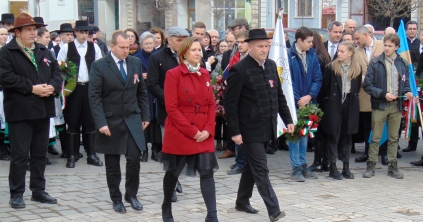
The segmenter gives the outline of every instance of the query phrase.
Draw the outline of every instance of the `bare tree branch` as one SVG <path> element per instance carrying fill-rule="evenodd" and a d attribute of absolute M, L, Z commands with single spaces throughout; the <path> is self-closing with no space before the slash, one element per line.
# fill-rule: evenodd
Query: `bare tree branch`
<path fill-rule="evenodd" d="M 390 26 L 393 26 L 393 22 L 395 18 L 408 17 L 410 17 L 410 11 L 418 10 L 419 6 L 417 0 L 369 0 L 368 2 L 368 6 L 372 9 L 374 17 L 375 16 L 379 16 L 386 17 L 390 18 Z"/>
<path fill-rule="evenodd" d="M 149 14 L 152 18 L 152 22 L 153 26 L 159 18 L 158 18 L 161 14 L 166 13 L 173 13 L 177 14 L 177 4 L 172 0 L 138 0 L 142 5 L 148 9 Z"/>

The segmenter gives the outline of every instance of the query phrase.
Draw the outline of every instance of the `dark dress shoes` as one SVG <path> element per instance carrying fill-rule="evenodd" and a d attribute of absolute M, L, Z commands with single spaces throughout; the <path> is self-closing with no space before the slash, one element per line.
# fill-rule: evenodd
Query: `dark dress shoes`
<path fill-rule="evenodd" d="M 143 206 L 136 197 L 133 197 L 125 196 L 125 201 L 129 203 L 130 203 L 131 207 L 135 210 L 139 211 L 143 210 Z"/>
<path fill-rule="evenodd" d="M 143 162 L 148 162 L 148 151 L 146 150 L 144 151 L 142 151 L 142 156 L 140 161 Z"/>
<path fill-rule="evenodd" d="M 423 166 L 423 158 L 418 161 L 414 161 L 410 162 L 412 165 L 417 166 Z"/>
<path fill-rule="evenodd" d="M 416 148 L 411 148 L 410 146 L 402 150 L 404 152 L 411 152 L 416 151 Z"/>
<path fill-rule="evenodd" d="M 179 182 L 178 180 L 176 187 L 176 189 L 175 189 L 178 193 L 182 193 L 182 187 L 180 183 Z"/>
<path fill-rule="evenodd" d="M 103 162 L 101 161 L 100 160 L 98 156 L 94 155 L 91 155 L 87 157 L 87 164 L 90 165 L 99 166 L 103 166 Z"/>
<path fill-rule="evenodd" d="M 368 155 L 364 154 L 360 157 L 355 158 L 355 162 L 366 162 L 368 159 Z"/>
<path fill-rule="evenodd" d="M 62 151 L 62 155 L 61 153 L 60 158 L 67 158 L 66 151 Z"/>
<path fill-rule="evenodd" d="M 9 202 L 10 206 L 15 209 L 18 209 L 25 208 L 25 204 L 23 198 L 21 197 L 12 197 Z"/>
<path fill-rule="evenodd" d="M 122 202 L 123 201 L 113 201 L 113 207 L 114 211 L 115 211 L 119 213 L 126 213 L 126 210 Z"/>
<path fill-rule="evenodd" d="M 278 211 L 269 216 L 270 221 L 276 221 L 284 217 L 286 216 L 284 215 L 286 215 L 284 211 Z"/>
<path fill-rule="evenodd" d="M 238 203 L 236 203 L 235 209 L 239 211 L 243 211 L 247 213 L 253 214 L 257 214 L 259 211 L 255 209 L 249 204 L 245 205 Z"/>
<path fill-rule="evenodd" d="M 59 153 L 55 148 L 54 146 L 48 146 L 48 153 L 49 153 L 53 155 L 58 155 Z"/>
<path fill-rule="evenodd" d="M 32 201 L 40 202 L 42 203 L 55 204 L 57 203 L 57 199 L 50 196 L 48 193 L 44 192 L 38 195 L 32 195 L 31 200 Z"/>
<path fill-rule="evenodd" d="M 66 168 L 75 168 L 75 157 L 73 156 L 71 156 L 67 158 Z"/>

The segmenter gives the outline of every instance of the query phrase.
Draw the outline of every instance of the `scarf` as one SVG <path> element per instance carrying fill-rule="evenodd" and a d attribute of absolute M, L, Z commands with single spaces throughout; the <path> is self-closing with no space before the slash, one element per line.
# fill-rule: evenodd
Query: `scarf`
<path fill-rule="evenodd" d="M 129 54 L 132 55 L 136 54 L 139 50 L 140 49 L 138 45 L 138 44 L 135 43 L 130 45 Z"/>
<path fill-rule="evenodd" d="M 156 51 L 156 49 L 152 49 L 154 50 L 151 52 L 146 52 L 145 50 L 141 49 L 139 53 L 137 53 L 137 56 L 141 59 L 142 67 L 142 72 L 145 73 L 147 72 L 148 64 L 150 55 Z"/>
<path fill-rule="evenodd" d="M 234 54 L 235 55 L 231 57 L 230 60 L 228 68 L 228 72 L 229 71 L 231 67 L 240 61 L 240 52 L 238 51 Z"/>
<path fill-rule="evenodd" d="M 201 76 L 201 72 L 199 71 L 201 67 L 199 62 L 198 64 L 197 62 L 197 65 L 195 67 L 191 65 L 185 60 L 183 61 L 186 66 L 187 66 L 188 70 L 192 73 L 196 73 L 200 76 Z"/>

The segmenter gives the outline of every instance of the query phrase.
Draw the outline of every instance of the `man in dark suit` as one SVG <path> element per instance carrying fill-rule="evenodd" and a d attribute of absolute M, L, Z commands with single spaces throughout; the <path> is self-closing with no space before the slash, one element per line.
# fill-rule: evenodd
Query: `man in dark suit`
<path fill-rule="evenodd" d="M 120 192 L 119 185 L 121 181 L 120 161 L 121 155 L 125 155 L 127 161 L 126 165 L 125 200 L 130 203 L 133 209 L 140 211 L 143 207 L 136 197 L 138 191 L 139 183 L 140 162 L 141 152 L 146 149 L 143 130 L 148 126 L 150 119 L 146 86 L 141 77 L 142 73 L 140 60 L 129 55 L 129 37 L 122 31 L 117 31 L 112 34 L 111 52 L 105 57 L 93 63 L 90 74 L 89 97 L 89 102 L 96 127 L 95 146 L 97 152 L 105 154 L 106 177 L 110 195 L 113 202 L 114 211 L 125 214 L 126 210 L 122 202 L 122 193 Z"/>
<path fill-rule="evenodd" d="M 224 103 L 228 124 L 229 133 L 235 143 L 239 145 L 243 144 L 245 150 L 247 154 L 247 162 L 241 176 L 235 208 L 240 211 L 255 214 L 259 212 L 251 206 L 249 199 L 251 198 L 253 190 L 255 184 L 266 206 L 270 220 L 275 221 L 285 216 L 284 212 L 280 210 L 278 201 L 269 179 L 266 152 L 266 148 L 271 140 L 276 140 L 276 135 L 277 117 L 278 113 L 288 128 L 288 132 L 294 132 L 294 127 L 289 108 L 282 90 L 275 62 L 267 58 L 269 50 L 268 39 L 267 35 L 264 29 L 253 29 L 249 31 L 249 37 L 244 41 L 248 42 L 249 54 L 241 61 L 231 67 Z"/>
<path fill-rule="evenodd" d="M 338 46 L 340 42 L 342 39 L 342 33 L 343 27 L 341 23 L 337 21 L 332 21 L 328 26 L 328 31 L 329 39 L 326 41 L 324 43 L 325 48 L 327 49 L 332 61 L 333 61 L 337 58 L 337 54 Z"/>

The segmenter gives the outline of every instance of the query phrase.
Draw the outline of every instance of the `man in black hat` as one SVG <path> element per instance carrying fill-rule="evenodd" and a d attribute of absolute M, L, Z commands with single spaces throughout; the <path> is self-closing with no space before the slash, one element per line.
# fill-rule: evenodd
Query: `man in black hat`
<path fill-rule="evenodd" d="M 250 201 L 255 183 L 266 206 L 270 220 L 275 221 L 285 216 L 285 212 L 280 210 L 278 200 L 269 179 L 269 173 L 267 165 L 266 148 L 271 140 L 277 140 L 277 118 L 278 112 L 288 129 L 288 133 L 294 132 L 294 127 L 289 108 L 282 90 L 275 62 L 267 58 L 269 50 L 268 39 L 267 35 L 264 29 L 251 29 L 249 33 L 248 39 L 243 41 L 248 42 L 249 54 L 241 61 L 231 67 L 227 82 L 227 87 L 224 101 L 229 133 L 233 141 L 238 145 L 243 145 L 247 155 L 247 162 L 241 175 L 235 209 L 253 214 L 259 213 L 250 205 Z"/>
<path fill-rule="evenodd" d="M 97 44 L 104 54 L 105 55 L 107 55 L 109 51 L 106 44 L 99 38 L 98 38 L 100 35 L 100 29 L 96 26 L 92 26 L 93 36 L 93 41 Z"/>
<path fill-rule="evenodd" d="M 75 33 L 76 38 L 75 40 L 62 46 L 57 57 L 58 61 L 64 61 L 68 60 L 74 62 L 78 68 L 78 74 L 76 87 L 70 95 L 66 99 L 66 105 L 64 111 L 64 115 L 68 127 L 66 132 L 67 138 L 67 159 L 66 168 L 75 168 L 75 163 L 79 158 L 79 147 L 80 143 L 79 138 L 81 124 L 84 130 L 84 140 L 87 153 L 87 164 L 98 166 L 103 166 L 103 164 L 96 155 L 94 148 L 95 133 L 96 129 L 89 105 L 88 96 L 89 74 L 92 63 L 102 57 L 101 50 L 96 44 L 87 41 L 88 33 L 90 29 L 87 21 L 79 20 L 75 24 L 74 35 Z"/>
<path fill-rule="evenodd" d="M 74 39 L 74 37 L 72 25 L 71 23 L 64 23 L 60 25 L 60 30 L 55 31 L 60 35 L 61 43 L 53 47 L 52 51 L 54 51 L 57 59 L 60 49 L 64 44 L 72 42 Z"/>
<path fill-rule="evenodd" d="M 9 29 L 17 35 L 10 43 L 3 46 L 0 52 L 0 78 L 4 91 L 4 109 L 9 129 L 9 134 L 12 153 L 10 164 L 9 182 L 11 199 L 9 203 L 12 208 L 25 208 L 23 197 L 25 190 L 25 177 L 29 160 L 30 164 L 30 181 L 29 186 L 32 193 L 31 201 L 54 204 L 58 202 L 44 191 L 46 182 L 44 175 L 46 164 L 46 156 L 48 143 L 50 118 L 55 116 L 54 96 L 61 91 L 62 81 L 61 73 L 55 59 L 49 50 L 34 41 L 36 35 L 36 31 L 41 25 L 35 23 L 32 17 L 25 13 L 20 13 L 15 22 L 15 28 Z"/>
<path fill-rule="evenodd" d="M 14 23 L 15 21 L 14 14 L 10 13 L 4 13 L 1 15 L 1 19 L 0 23 L 4 25 L 8 31 L 13 28 L 14 28 Z M 13 36 L 13 33 L 9 33 L 8 39 L 7 39 L 6 43 L 8 43 L 12 40 Z"/>

